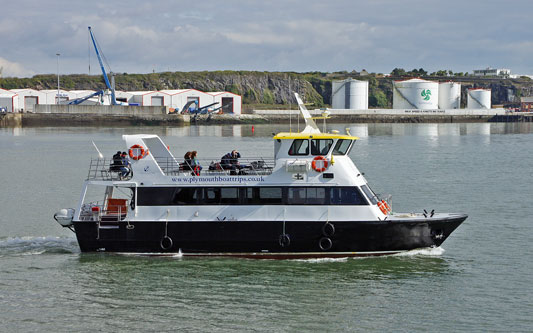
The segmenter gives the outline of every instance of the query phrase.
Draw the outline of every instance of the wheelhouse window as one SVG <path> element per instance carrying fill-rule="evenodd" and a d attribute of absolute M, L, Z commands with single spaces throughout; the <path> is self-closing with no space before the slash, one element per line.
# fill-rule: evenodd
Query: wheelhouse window
<path fill-rule="evenodd" d="M 377 201 L 378 203 L 377 197 L 374 193 L 367 185 L 362 185 L 361 188 L 367 197 L 373 205 L 377 204 Z"/>
<path fill-rule="evenodd" d="M 332 187 L 330 193 L 330 203 L 333 205 L 368 205 L 366 200 L 360 191 L 358 187 Z"/>
<path fill-rule="evenodd" d="M 305 139 L 295 139 L 292 144 L 289 150 L 289 155 L 308 155 L 309 153 L 309 140 Z"/>
<path fill-rule="evenodd" d="M 327 155 L 330 149 L 333 144 L 333 140 L 331 139 L 312 139 L 311 142 L 311 154 L 314 155 Z"/>
<path fill-rule="evenodd" d="M 339 139 L 336 144 L 333 150 L 332 154 L 335 155 L 346 155 L 349 151 L 349 149 L 353 141 L 354 140 Z"/>

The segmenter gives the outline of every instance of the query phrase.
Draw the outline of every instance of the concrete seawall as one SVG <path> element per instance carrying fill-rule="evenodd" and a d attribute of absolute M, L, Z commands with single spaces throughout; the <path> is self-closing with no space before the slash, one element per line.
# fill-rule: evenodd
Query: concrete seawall
<path fill-rule="evenodd" d="M 254 110 L 252 114 L 245 114 L 238 116 L 226 114 L 201 115 L 197 116 L 168 114 L 168 108 L 159 106 L 103 106 L 91 105 L 87 106 L 57 105 L 35 105 L 35 113 L 8 113 L 0 116 L 0 127 L 41 126 L 171 126 L 180 126 L 192 124 L 259 124 L 296 122 L 299 112 L 296 110 Z M 514 113 L 507 112 L 503 109 L 481 110 L 410 110 L 373 109 L 369 110 L 328 110 L 330 114 L 328 122 L 345 123 L 441 123 L 464 122 L 533 122 L 533 116 L 522 112 Z M 323 110 L 309 110 L 313 116 L 320 116 Z M 320 124 L 322 120 L 317 120 Z"/>

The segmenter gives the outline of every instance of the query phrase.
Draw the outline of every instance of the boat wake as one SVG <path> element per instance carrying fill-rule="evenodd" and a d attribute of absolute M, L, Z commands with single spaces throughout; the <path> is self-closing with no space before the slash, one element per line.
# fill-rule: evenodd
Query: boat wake
<path fill-rule="evenodd" d="M 339 258 L 319 258 L 299 259 L 292 259 L 292 260 L 300 262 L 313 263 L 322 263 L 341 262 L 347 262 L 349 258 L 347 257 L 343 257 Z"/>
<path fill-rule="evenodd" d="M 45 236 L 46 237 L 26 236 L 21 237 L 8 237 L 0 239 L 0 257 L 10 255 L 8 256 L 17 255 L 30 255 L 51 254 L 74 253 L 79 253 L 79 248 L 75 238 L 69 237 Z"/>
<path fill-rule="evenodd" d="M 392 256 L 399 257 L 413 257 L 428 256 L 432 257 L 437 256 L 441 256 L 445 251 L 443 248 L 439 247 L 433 247 L 431 248 L 426 248 L 416 249 L 408 251 L 395 254 Z"/>

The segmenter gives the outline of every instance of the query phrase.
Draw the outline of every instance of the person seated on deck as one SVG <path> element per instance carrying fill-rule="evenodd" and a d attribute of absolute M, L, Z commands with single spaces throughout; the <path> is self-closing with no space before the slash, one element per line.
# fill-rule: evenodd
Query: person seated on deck
<path fill-rule="evenodd" d="M 119 151 L 117 151 L 117 153 L 113 155 L 112 160 L 112 164 L 111 162 L 109 171 L 115 172 L 119 172 L 121 171 L 120 168 L 121 168 L 123 164 L 122 161 L 121 152 Z"/>
<path fill-rule="evenodd" d="M 191 164 L 190 164 L 193 171 L 193 175 L 199 176 L 202 169 L 202 167 L 196 157 L 197 155 L 197 151 L 192 151 L 190 154 Z"/>
<path fill-rule="evenodd" d="M 131 168 L 129 160 L 126 152 L 122 152 L 121 157 L 121 164 L 122 164 L 120 168 L 121 176 L 123 178 L 127 177 L 130 173 L 131 172 Z"/>
<path fill-rule="evenodd" d="M 180 169 L 186 171 L 192 171 L 193 169 L 192 164 L 191 153 L 189 150 L 184 156 L 184 162 L 180 164 Z"/>
<path fill-rule="evenodd" d="M 239 170 L 243 168 L 242 167 L 239 162 L 238 160 L 241 156 L 239 152 L 237 150 L 233 150 L 233 151 L 224 155 L 221 159 L 220 166 L 225 170 L 231 170 L 231 175 L 237 174 L 238 169 Z"/>

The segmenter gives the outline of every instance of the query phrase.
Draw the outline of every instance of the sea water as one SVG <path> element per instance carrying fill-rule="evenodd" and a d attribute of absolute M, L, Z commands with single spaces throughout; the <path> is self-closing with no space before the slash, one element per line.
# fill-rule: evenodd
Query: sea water
<path fill-rule="evenodd" d="M 481 124 L 328 124 L 328 128 L 350 133 L 360 137 L 351 153 L 351 157 L 377 193 L 392 195 L 393 211 L 400 212 L 434 211 L 468 213 L 469 217 L 440 248 L 416 250 L 398 255 L 378 258 L 302 260 L 256 260 L 238 259 L 128 256 L 102 253 L 81 254 L 72 232 L 59 226 L 51 216 L 61 208 L 75 207 L 83 180 L 87 177 L 89 159 L 98 156 L 92 141 L 107 158 L 124 149 L 122 134 L 151 133 L 160 135 L 176 156 L 181 157 L 186 151 L 197 150 L 200 158 L 218 158 L 235 148 L 245 157 L 273 156 L 272 132 L 289 130 L 286 125 L 247 125 L 223 126 L 96 128 L 34 128 L 0 129 L 0 332 L 44 331 L 59 332 L 103 331 L 110 332 L 133 331 L 261 331 L 393 331 L 416 332 L 439 331 L 497 331 L 516 332 L 533 330 L 532 244 L 533 228 L 533 126 L 527 123 Z"/>

